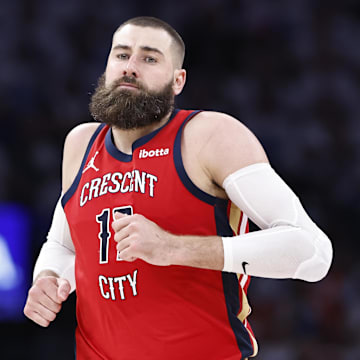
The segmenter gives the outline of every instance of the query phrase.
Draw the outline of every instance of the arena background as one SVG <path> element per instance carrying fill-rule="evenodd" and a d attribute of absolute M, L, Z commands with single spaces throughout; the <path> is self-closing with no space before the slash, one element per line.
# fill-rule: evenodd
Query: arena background
<path fill-rule="evenodd" d="M 31 279 L 31 269 L 49 227 L 54 206 L 60 192 L 62 145 L 67 132 L 78 123 L 89 121 L 88 102 L 98 77 L 103 72 L 113 32 L 120 23 L 133 16 L 148 15 L 160 17 L 175 27 L 183 37 L 187 46 L 185 66 L 188 71 L 188 82 L 177 103 L 179 107 L 209 109 L 226 112 L 238 118 L 253 130 L 263 144 L 274 167 L 301 198 L 307 211 L 332 239 L 335 257 L 331 270 L 326 280 L 313 284 L 299 281 L 254 279 L 249 291 L 249 299 L 254 311 L 249 317 L 260 346 L 259 360 L 360 360 L 360 272 L 356 228 L 359 221 L 360 148 L 359 99 L 360 61 L 360 3 L 356 0 L 251 0 L 133 1 L 107 0 L 0 0 L 0 113 L 1 119 L 0 144 L 0 359 L 73 359 L 75 295 L 67 302 L 57 320 L 46 330 L 26 320 L 21 311 Z"/>

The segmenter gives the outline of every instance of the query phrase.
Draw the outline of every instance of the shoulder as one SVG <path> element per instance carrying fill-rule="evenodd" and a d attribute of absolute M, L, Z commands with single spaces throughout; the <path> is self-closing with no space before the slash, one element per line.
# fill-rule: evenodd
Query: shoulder
<path fill-rule="evenodd" d="M 78 172 L 89 142 L 92 136 L 96 130 L 100 125 L 100 123 L 91 122 L 93 123 L 84 123 L 79 125 L 75 127 L 67 134 L 64 145 L 62 173 L 63 173 L 62 180 L 62 189 L 65 193 L 71 185 L 75 178 Z"/>
<path fill-rule="evenodd" d="M 188 132 L 195 136 L 201 134 L 211 136 L 219 134 L 232 134 L 234 130 L 237 136 L 254 136 L 250 130 L 240 121 L 234 117 L 224 113 L 212 111 L 202 111 L 197 114 L 186 126 Z"/>
<path fill-rule="evenodd" d="M 265 152 L 260 142 L 250 129 L 237 119 L 227 114 L 218 112 L 208 111 L 204 111 L 196 115 L 186 126 L 184 130 L 184 142 L 197 154 L 201 165 L 209 175 L 212 181 L 221 186 L 224 179 L 230 174 L 246 166 L 261 162 L 268 162 Z"/>
<path fill-rule="evenodd" d="M 77 126 L 70 130 L 66 137 L 65 141 L 65 145 L 70 145 L 74 142 L 81 141 L 83 138 L 84 142 L 88 142 L 84 140 L 90 140 L 91 137 L 96 130 L 101 124 L 102 123 L 94 122 L 87 122 L 89 123 L 84 123 L 77 125 Z"/>

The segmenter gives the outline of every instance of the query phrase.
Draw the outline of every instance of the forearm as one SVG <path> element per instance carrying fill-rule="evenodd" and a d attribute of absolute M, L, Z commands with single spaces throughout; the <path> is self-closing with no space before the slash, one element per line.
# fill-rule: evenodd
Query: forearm
<path fill-rule="evenodd" d="M 34 281 L 45 274 L 50 274 L 53 276 L 61 277 L 66 279 L 70 282 L 72 292 L 75 288 L 74 266 L 75 260 L 75 252 L 71 238 L 68 224 L 59 200 L 55 209 L 53 219 L 47 238 L 47 240 L 43 245 L 35 265 L 33 275 Z"/>
<path fill-rule="evenodd" d="M 170 242 L 172 245 L 170 252 L 170 261 L 172 265 L 180 265 L 216 270 L 222 270 L 224 265 L 224 251 L 221 237 L 217 236 L 186 236 L 168 235 L 171 237 Z"/>
<path fill-rule="evenodd" d="M 321 242 L 327 240 L 320 230 L 316 241 L 321 243 L 315 246 L 312 234 L 300 228 L 291 226 L 278 226 L 273 228 L 261 230 L 237 236 L 221 238 L 217 236 L 202 237 L 198 236 L 179 236 L 171 235 L 170 241 L 173 245 L 170 252 L 171 264 L 231 272 L 266 278 L 298 278 L 310 281 L 316 281 L 326 275 L 323 269 L 327 268 L 324 258 L 318 251 L 322 247 Z"/>

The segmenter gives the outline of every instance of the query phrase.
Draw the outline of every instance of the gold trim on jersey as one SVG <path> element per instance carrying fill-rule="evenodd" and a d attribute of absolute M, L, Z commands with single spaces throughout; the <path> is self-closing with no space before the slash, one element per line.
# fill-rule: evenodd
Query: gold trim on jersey
<path fill-rule="evenodd" d="M 239 229 L 242 211 L 232 202 L 231 203 L 231 204 L 229 216 L 229 223 L 231 228 L 236 235 L 239 235 Z"/>
<path fill-rule="evenodd" d="M 242 297 L 241 301 L 242 307 L 240 312 L 237 317 L 244 325 L 248 333 L 252 343 L 253 347 L 253 354 L 249 357 L 255 357 L 258 352 L 258 345 L 256 340 L 252 333 L 248 327 L 247 318 L 251 312 L 251 308 L 248 301 L 244 287 L 249 276 L 245 275 L 237 274 L 239 285 L 241 289 Z M 229 224 L 235 235 L 238 235 L 246 233 L 246 229 L 247 217 L 233 202 L 231 202 L 229 214 Z"/>

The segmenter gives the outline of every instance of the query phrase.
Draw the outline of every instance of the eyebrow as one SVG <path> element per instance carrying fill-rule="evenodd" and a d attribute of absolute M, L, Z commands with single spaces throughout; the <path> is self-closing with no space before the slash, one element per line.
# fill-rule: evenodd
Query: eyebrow
<path fill-rule="evenodd" d="M 143 46 L 139 47 L 144 51 L 149 52 L 154 52 L 159 54 L 163 56 L 164 56 L 163 52 L 156 48 L 148 46 Z M 114 50 L 120 49 L 127 50 L 131 50 L 131 47 L 127 45 L 117 44 L 119 45 L 114 46 L 113 49 Z"/>

